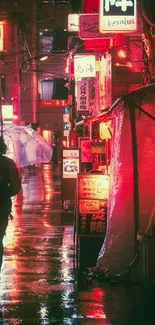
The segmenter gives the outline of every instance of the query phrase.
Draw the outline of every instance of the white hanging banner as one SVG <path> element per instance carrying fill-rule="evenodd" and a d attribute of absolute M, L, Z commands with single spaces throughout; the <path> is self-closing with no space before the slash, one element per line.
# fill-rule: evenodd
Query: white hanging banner
<path fill-rule="evenodd" d="M 127 33 L 132 31 L 133 32 L 137 30 L 137 0 L 100 0 L 99 24 L 99 29 L 101 33 Z"/>
<path fill-rule="evenodd" d="M 82 81 L 77 81 L 77 112 L 84 116 L 88 115 L 89 113 L 89 93 L 88 84 L 88 80 L 80 80 Z"/>

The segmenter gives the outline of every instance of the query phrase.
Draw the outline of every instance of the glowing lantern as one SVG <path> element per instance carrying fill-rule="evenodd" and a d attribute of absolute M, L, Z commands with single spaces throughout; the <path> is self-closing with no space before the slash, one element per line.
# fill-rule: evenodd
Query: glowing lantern
<path fill-rule="evenodd" d="M 109 121 L 107 122 L 102 122 L 100 123 L 99 128 L 100 138 L 103 140 L 111 139 L 111 132 L 110 128 L 111 122 Z"/>
<path fill-rule="evenodd" d="M 132 68 L 132 63 L 130 59 L 130 52 L 128 48 L 126 47 L 113 47 L 112 50 L 112 58 L 113 64 L 117 67 L 121 67 Z"/>
<path fill-rule="evenodd" d="M 13 115 L 13 120 L 18 120 L 19 116 L 16 114 Z"/>
<path fill-rule="evenodd" d="M 122 49 L 119 49 L 118 52 L 118 57 L 122 59 L 123 59 L 127 58 L 127 54 L 126 50 Z"/>

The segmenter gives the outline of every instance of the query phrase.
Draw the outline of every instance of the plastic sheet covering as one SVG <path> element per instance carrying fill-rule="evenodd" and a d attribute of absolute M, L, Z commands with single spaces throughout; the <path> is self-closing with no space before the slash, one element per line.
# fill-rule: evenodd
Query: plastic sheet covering
<path fill-rule="evenodd" d="M 42 136 L 41 136 L 29 126 L 23 126 L 11 125 L 7 124 L 3 126 L 3 134 L 4 140 L 7 146 L 7 150 L 6 155 L 7 156 L 13 159 L 16 163 L 18 167 L 23 167 L 28 166 L 33 164 L 46 163 L 50 161 L 52 157 L 53 150 L 43 138 Z M 1 128 L 0 126 L 0 130 L 1 132 Z"/>
<path fill-rule="evenodd" d="M 131 132 L 129 114 L 129 110 L 122 101 L 113 112 L 112 117 L 112 122 L 113 134 L 111 147 L 110 186 L 108 205 L 108 220 L 106 237 L 99 255 L 95 271 L 100 272 L 108 276 L 113 275 L 123 275 L 127 270 L 134 257 L 134 225 L 133 192 L 134 177 L 133 172 L 133 162 L 132 151 Z M 139 231 L 149 232 L 153 223 L 155 224 L 154 216 L 155 212 L 155 131 L 155 121 L 153 120 L 136 109 L 137 149 L 138 147 L 138 169 L 139 203 L 139 223 L 140 227 Z M 141 103 L 142 108 L 151 114 L 155 116 L 154 93 L 148 93 Z M 133 98 L 139 105 L 139 97 Z"/>

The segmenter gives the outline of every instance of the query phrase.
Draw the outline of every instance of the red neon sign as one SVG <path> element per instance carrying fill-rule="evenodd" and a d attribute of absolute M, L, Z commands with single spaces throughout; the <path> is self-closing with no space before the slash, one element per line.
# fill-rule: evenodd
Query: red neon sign
<path fill-rule="evenodd" d="M 68 106 L 68 100 L 66 99 L 53 99 L 49 100 L 41 100 L 40 103 L 40 107 L 59 107 Z"/>

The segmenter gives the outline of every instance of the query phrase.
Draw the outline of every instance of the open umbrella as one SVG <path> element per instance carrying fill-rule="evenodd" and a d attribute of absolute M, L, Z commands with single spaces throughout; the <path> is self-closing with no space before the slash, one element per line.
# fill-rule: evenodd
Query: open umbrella
<path fill-rule="evenodd" d="M 46 163 L 50 161 L 52 157 L 53 150 L 43 138 L 41 135 L 40 135 L 29 126 L 29 127 L 13 125 L 6 125 L 4 123 L 3 128 L 3 134 L 4 140 L 7 146 L 7 150 L 6 155 L 7 156 L 13 159 L 16 163 L 18 167 L 24 167 L 30 165 L 41 163 Z"/>

